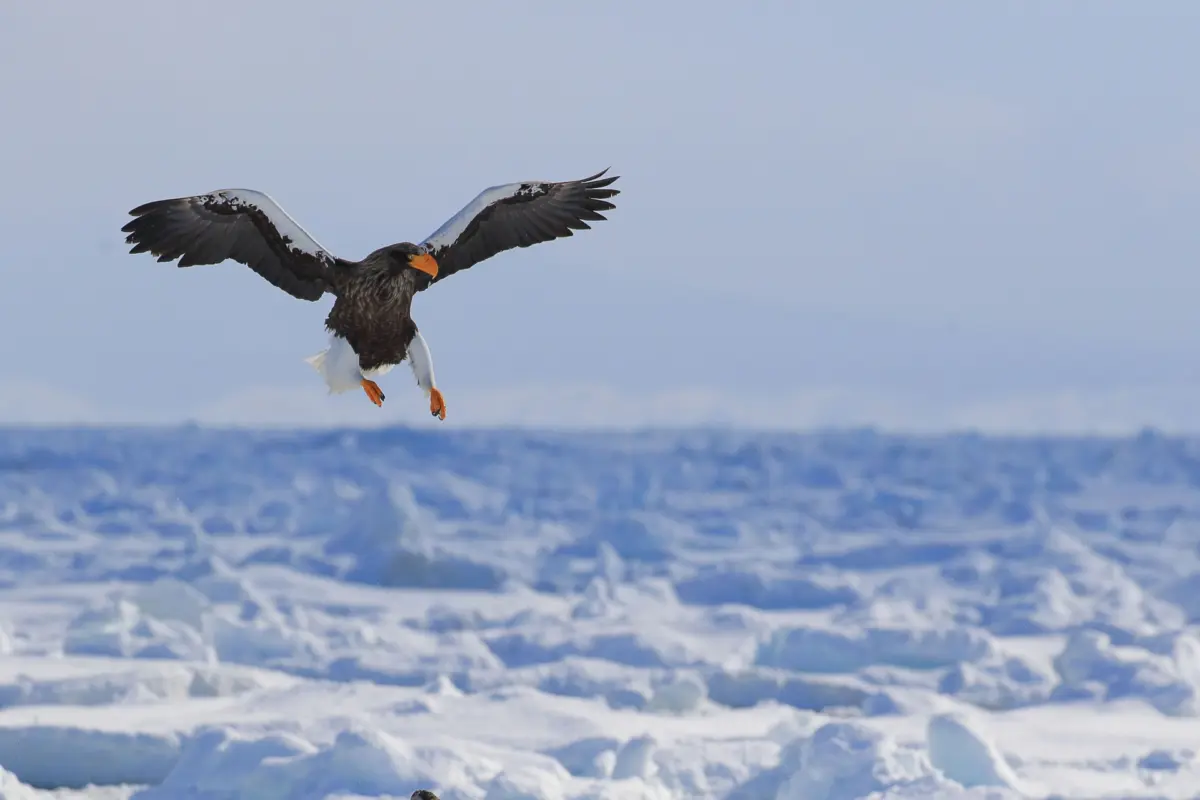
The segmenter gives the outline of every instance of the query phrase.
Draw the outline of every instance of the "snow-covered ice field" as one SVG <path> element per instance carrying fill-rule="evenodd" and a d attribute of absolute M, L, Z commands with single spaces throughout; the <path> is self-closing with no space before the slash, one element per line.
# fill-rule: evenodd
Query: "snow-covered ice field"
<path fill-rule="evenodd" d="M 1125 439 L 1004 439 L 973 436 L 895 437 L 867 431 L 803 435 L 756 435 L 713 432 L 600 434 L 409 430 L 260 432 L 182 429 L 0 430 L 0 798 L 404 798 L 425 787 L 447 800 L 667 800 L 848 800 L 852 798 L 1195 797 L 1200 790 L 1200 529 L 1200 442 L 1148 433 Z"/>

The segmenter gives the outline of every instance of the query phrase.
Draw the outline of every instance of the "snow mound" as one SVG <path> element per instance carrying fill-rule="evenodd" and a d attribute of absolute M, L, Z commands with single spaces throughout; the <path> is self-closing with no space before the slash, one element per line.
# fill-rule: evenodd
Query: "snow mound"
<path fill-rule="evenodd" d="M 978 787 L 1000 787 L 1025 793 L 1022 783 L 994 744 L 965 718 L 950 714 L 937 714 L 930 719 L 927 728 L 929 754 L 932 764 L 948 778 L 967 788 Z"/>
<path fill-rule="evenodd" d="M 324 645 L 301 626 L 293 625 L 267 601 L 257 597 L 247 584 L 238 584 L 239 592 L 231 593 L 229 583 L 211 583 L 224 595 L 232 594 L 239 602 L 218 604 L 190 585 L 169 577 L 126 591 L 113 593 L 104 605 L 83 610 L 70 624 L 63 642 L 64 654 L 137 658 L 173 659 L 262 665 L 319 662 Z"/>
<path fill-rule="evenodd" d="M 897 704 L 887 691 L 842 676 L 797 674 L 781 670 L 754 667 L 735 671 L 713 670 L 707 673 L 707 685 L 709 697 L 713 702 L 733 708 L 748 708 L 770 701 L 804 710 L 828 712 L 851 709 L 869 714 L 888 713 L 896 709 Z"/>
<path fill-rule="evenodd" d="M 753 570 L 722 567 L 707 567 L 697 574 L 679 579 L 676 583 L 676 590 L 681 601 L 690 604 L 711 606 L 729 604 L 738 604 L 764 609 L 822 609 L 851 605 L 862 600 L 862 594 L 842 576 L 795 576 L 774 574 L 770 571 L 759 569 Z"/>
<path fill-rule="evenodd" d="M 180 736 L 173 734 L 130 733 L 43 725 L 32 725 L 20 727 L 0 727 L 0 764 L 30 786 L 78 788 L 94 785 L 157 784 L 169 774 L 179 759 L 182 745 Z"/>
<path fill-rule="evenodd" d="M 489 783 L 484 800 L 564 800 L 566 793 L 565 785 L 570 776 L 563 770 L 557 769 L 522 767 L 501 774 Z"/>
<path fill-rule="evenodd" d="M 14 659 L 10 662 L 16 667 L 24 665 L 28 672 L 42 673 L 40 678 L 21 671 L 11 679 L 0 683 L 0 708 L 15 708 L 29 706 L 125 706 L 175 702 L 198 698 L 236 697 L 262 689 L 291 687 L 297 680 L 279 673 L 249 668 L 175 662 L 166 663 L 136 662 L 127 667 L 110 660 L 97 660 L 85 674 L 46 678 L 47 666 L 30 659 Z"/>
<path fill-rule="evenodd" d="M 773 800 L 855 800 L 883 790 L 907 786 L 928 789 L 942 783 L 920 750 L 901 748 L 895 741 L 881 733 L 853 723 L 833 722 L 822 726 L 811 735 L 785 747 L 776 773 L 780 780 Z"/>
<path fill-rule="evenodd" d="M 844 673 L 856 671 L 877 664 L 903 666 L 920 669 L 930 669 L 952 665 L 964 661 L 976 661 L 992 654 L 994 650 L 993 640 L 986 632 L 962 626 L 931 625 L 920 627 L 869 627 L 849 626 L 839 629 L 833 629 L 804 626 L 778 629 L 758 651 L 756 664 L 796 671 Z"/>
<path fill-rule="evenodd" d="M 63 652 L 68 655 L 103 656 L 126 658 L 171 658 L 198 661 L 215 660 L 216 656 L 198 629 L 178 620 L 160 619 L 145 613 L 135 603 L 114 597 L 108 606 L 86 610 L 73 620 L 63 643 Z"/>
<path fill-rule="evenodd" d="M 950 667 L 938 681 L 938 691 L 981 708 L 1000 710 L 1029 706 L 1044 702 L 1052 695 L 1058 683 L 1058 676 L 1052 669 L 1018 656 L 998 654 L 975 663 L 961 662 Z"/>
<path fill-rule="evenodd" d="M 617 749 L 611 775 L 614 780 L 625 780 L 631 778 L 653 778 L 657 768 L 654 759 L 657 744 L 654 738 L 650 736 L 638 736 L 624 743 Z"/>
<path fill-rule="evenodd" d="M 1000 600 L 991 614 L 993 630 L 998 633 L 1023 635 L 1036 633 L 1068 632 L 1087 625 L 1126 639 L 1179 628 L 1186 620 L 1185 614 L 1178 608 L 1146 592 L 1117 557 L 1103 554 L 1082 537 L 1056 528 L 1032 536 L 1005 542 L 998 551 L 1009 557 L 993 576 Z"/>
<path fill-rule="evenodd" d="M 985 788 L 965 788 L 941 785 L 919 784 L 888 789 L 868 795 L 862 800 L 1029 800 L 1029 798 L 1008 790 Z"/>
<path fill-rule="evenodd" d="M 204 731 L 190 741 L 174 767 L 160 784 L 133 795 L 134 800 L 167 800 L 184 796 L 198 800 L 221 800 L 232 797 L 253 797 L 257 800 L 286 800 L 290 798 L 323 798 L 337 795 L 386 796 L 408 797 L 417 786 L 441 786 L 448 796 L 452 791 L 481 793 L 481 787 L 467 777 L 460 758 L 445 749 L 437 752 L 416 749 L 404 741 L 372 729 L 342 731 L 331 744 L 321 747 L 295 735 L 279 733 L 254 738 L 227 728 Z"/>
<path fill-rule="evenodd" d="M 39 800 L 44 796 L 31 787 L 23 783 L 12 773 L 0 766 L 0 799 L 5 800 Z"/>
<path fill-rule="evenodd" d="M 1054 660 L 1054 665 L 1061 678 L 1061 684 L 1054 690 L 1053 698 L 1065 700 L 1087 698 L 1117 699 L 1122 698 L 1140 698 L 1151 704 L 1162 713 L 1171 716 L 1197 716 L 1200 712 L 1200 643 L 1190 632 L 1172 636 L 1170 652 L 1162 656 L 1140 647 L 1114 645 L 1107 635 L 1098 631 L 1084 630 L 1075 633 L 1069 638 L 1063 650 Z"/>

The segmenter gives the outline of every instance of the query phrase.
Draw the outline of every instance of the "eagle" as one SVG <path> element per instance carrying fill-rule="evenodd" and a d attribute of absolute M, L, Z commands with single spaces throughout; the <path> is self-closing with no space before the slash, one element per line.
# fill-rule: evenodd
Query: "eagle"
<path fill-rule="evenodd" d="M 248 189 L 229 189 L 145 203 L 128 212 L 134 218 L 122 227 L 132 254 L 149 252 L 160 262 L 178 261 L 178 268 L 217 264 L 229 259 L 247 266 L 269 282 L 296 298 L 315 302 L 328 293 L 336 298 L 325 322 L 329 346 L 306 360 L 323 378 L 331 394 L 361 389 L 377 407 L 386 399 L 375 380 L 407 359 L 434 417 L 446 419 L 446 402 L 436 383 L 431 352 L 411 315 L 414 295 L 503 251 L 563 238 L 606 218 L 602 212 L 616 208 L 610 200 L 620 191 L 609 187 L 619 176 L 605 177 L 607 169 L 586 178 L 557 182 L 534 180 L 499 185 L 487 188 L 420 243 L 403 242 L 382 247 L 358 261 L 340 258 L 325 248 L 266 193 Z"/>

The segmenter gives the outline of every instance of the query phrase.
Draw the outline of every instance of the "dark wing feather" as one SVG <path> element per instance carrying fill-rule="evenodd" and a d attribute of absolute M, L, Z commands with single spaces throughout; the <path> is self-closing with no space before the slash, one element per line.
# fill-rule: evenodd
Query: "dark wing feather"
<path fill-rule="evenodd" d="M 134 218 L 121 229 L 127 234 L 126 243 L 134 245 L 130 253 L 149 252 L 163 262 L 179 259 L 178 267 L 218 263 L 231 259 L 248 266 L 272 284 L 297 298 L 315 301 L 327 291 L 333 293 L 330 273 L 338 261 L 267 195 L 253 190 L 231 189 L 201 195 L 150 202 L 129 211 Z"/>
<path fill-rule="evenodd" d="M 530 181 L 496 186 L 485 190 L 422 243 L 438 263 L 438 277 L 425 285 L 431 285 L 508 249 L 528 246 L 573 235 L 573 231 L 589 229 L 588 221 L 606 220 L 600 212 L 616 208 L 608 199 L 620 193 L 608 187 L 618 176 L 603 178 L 608 169 L 587 178 L 563 182 Z"/>

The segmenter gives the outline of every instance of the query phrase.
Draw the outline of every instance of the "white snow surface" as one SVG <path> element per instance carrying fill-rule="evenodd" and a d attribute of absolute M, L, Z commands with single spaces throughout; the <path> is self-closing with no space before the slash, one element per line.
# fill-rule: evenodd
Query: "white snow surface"
<path fill-rule="evenodd" d="M 271 432 L 186 427 L 170 429 L 0 429 L 0 799 L 236 800 L 403 797 L 428 788 L 445 800 L 842 800 L 1195 797 L 1200 779 L 1200 441 L 1147 432 L 1127 439 L 899 437 L 867 430 L 785 435 L 693 431 L 586 434 L 392 429 Z"/>

